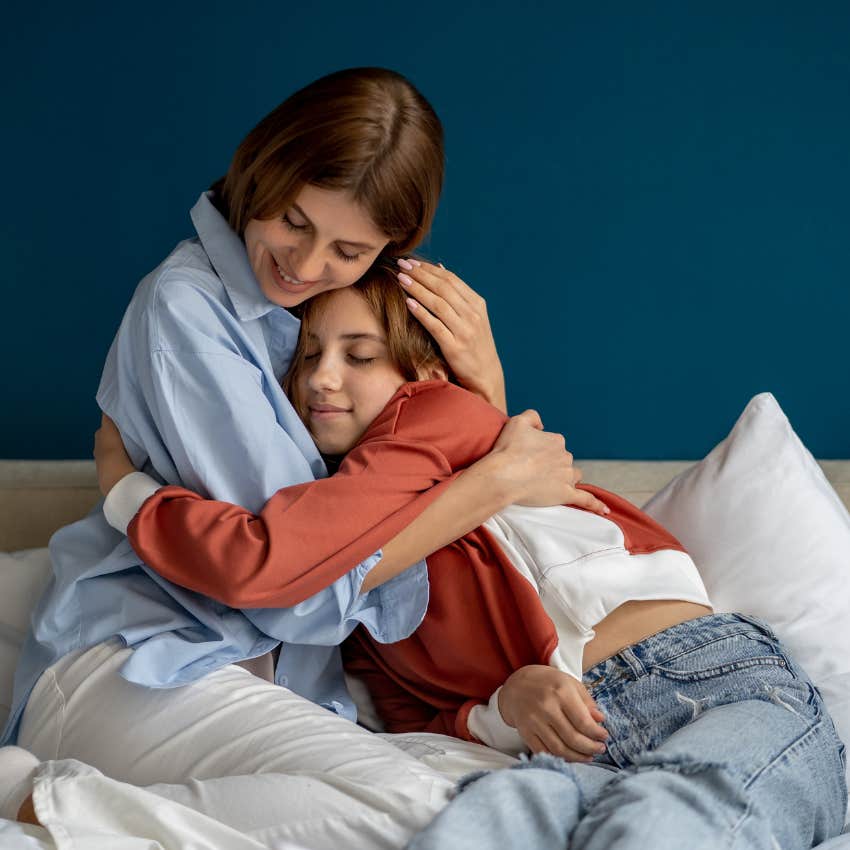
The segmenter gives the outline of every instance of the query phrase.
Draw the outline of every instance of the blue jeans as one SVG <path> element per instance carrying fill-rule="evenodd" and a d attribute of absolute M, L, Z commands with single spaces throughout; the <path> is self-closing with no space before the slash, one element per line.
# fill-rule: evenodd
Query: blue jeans
<path fill-rule="evenodd" d="M 734 614 L 714 614 L 679 624 L 631 646 L 588 671 L 583 679 L 604 715 L 610 736 L 606 753 L 587 764 L 571 764 L 549 755 L 538 755 L 510 769 L 474 775 L 462 781 L 458 795 L 410 845 L 411 850 L 476 850 L 516 847 L 526 850 L 571 850 L 741 848 L 794 850 L 811 847 L 842 831 L 847 801 L 843 748 L 816 688 L 783 648 L 769 627 L 756 618 Z"/>

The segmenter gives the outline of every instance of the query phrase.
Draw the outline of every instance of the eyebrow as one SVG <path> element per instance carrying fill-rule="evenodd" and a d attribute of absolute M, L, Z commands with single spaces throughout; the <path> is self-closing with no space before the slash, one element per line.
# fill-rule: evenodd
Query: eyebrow
<path fill-rule="evenodd" d="M 367 243 L 363 243 L 346 240 L 334 240 L 340 243 L 355 248 L 359 248 L 365 251 L 372 251 L 376 249 L 374 246 Z M 311 220 L 299 205 L 295 203 L 290 204 L 307 222 L 310 226 L 314 226 Z"/>
<path fill-rule="evenodd" d="M 386 339 L 379 335 L 363 332 L 358 333 L 341 334 L 339 338 L 345 340 L 356 340 L 365 339 L 377 342 L 386 345 Z M 316 340 L 318 339 L 317 335 L 311 332 L 307 333 L 308 338 Z"/>

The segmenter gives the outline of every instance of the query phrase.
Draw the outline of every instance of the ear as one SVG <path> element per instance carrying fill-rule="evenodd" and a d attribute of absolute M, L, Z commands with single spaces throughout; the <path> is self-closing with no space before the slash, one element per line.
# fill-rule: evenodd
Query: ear
<path fill-rule="evenodd" d="M 434 380 L 448 380 L 448 376 L 444 367 L 439 362 L 432 362 L 420 365 L 417 369 L 417 380 L 421 381 Z"/>

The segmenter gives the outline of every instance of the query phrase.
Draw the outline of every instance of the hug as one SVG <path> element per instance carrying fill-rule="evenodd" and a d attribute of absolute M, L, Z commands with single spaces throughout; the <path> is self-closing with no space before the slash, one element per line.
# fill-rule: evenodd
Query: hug
<path fill-rule="evenodd" d="M 3 741 L 20 772 L 0 796 L 23 817 L 38 762 L 75 758 L 117 781 L 143 786 L 229 783 L 284 824 L 297 805 L 301 845 L 320 848 L 329 835 L 351 847 L 501 848 L 507 831 L 528 847 L 812 847 L 841 832 L 847 804 L 844 749 L 818 689 L 769 624 L 745 611 L 717 614 L 696 565 L 676 536 L 617 494 L 583 483 L 561 436 L 547 433 L 533 410 L 508 418 L 504 380 L 482 298 L 454 273 L 415 254 L 433 219 L 443 180 L 443 131 L 433 108 L 396 72 L 366 68 L 332 73 L 289 97 L 243 140 L 226 175 L 192 209 L 196 237 L 183 242 L 138 286 L 107 358 L 97 398 L 104 415 L 95 450 L 104 505 L 51 538 L 52 578 L 36 609 L 16 673 L 14 703 Z M 469 775 L 459 784 L 392 742 L 402 733 L 439 733 L 505 753 L 512 768 Z M 386 735 L 361 726 L 348 684 L 365 684 Z M 268 774 L 288 776 L 291 801 L 259 781 Z"/>

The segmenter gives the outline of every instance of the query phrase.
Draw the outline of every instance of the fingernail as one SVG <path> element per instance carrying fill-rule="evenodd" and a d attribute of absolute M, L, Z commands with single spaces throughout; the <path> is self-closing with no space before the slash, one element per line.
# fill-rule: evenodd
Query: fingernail
<path fill-rule="evenodd" d="M 607 746 L 599 744 L 601 745 L 597 746 L 596 751 L 601 754 L 606 752 L 606 747 Z"/>
<path fill-rule="evenodd" d="M 445 267 L 442 263 L 438 263 L 439 267 L 445 269 Z"/>
<path fill-rule="evenodd" d="M 406 298 L 406 302 L 409 308 L 414 311 L 418 309 L 419 305 L 415 300 L 411 298 Z"/>
<path fill-rule="evenodd" d="M 407 274 L 403 273 L 399 273 L 398 278 L 401 284 L 405 286 L 410 286 L 413 282 L 412 278 L 410 278 Z"/>
<path fill-rule="evenodd" d="M 603 509 L 603 512 L 606 514 L 610 514 L 611 512 L 610 507 L 609 509 L 606 505 Z"/>
<path fill-rule="evenodd" d="M 400 267 L 408 271 L 413 269 L 414 267 L 411 262 L 407 260 L 402 258 L 398 258 L 397 263 Z"/>
<path fill-rule="evenodd" d="M 408 258 L 408 262 L 409 262 L 413 265 L 418 267 L 421 266 L 421 262 L 413 258 Z"/>

